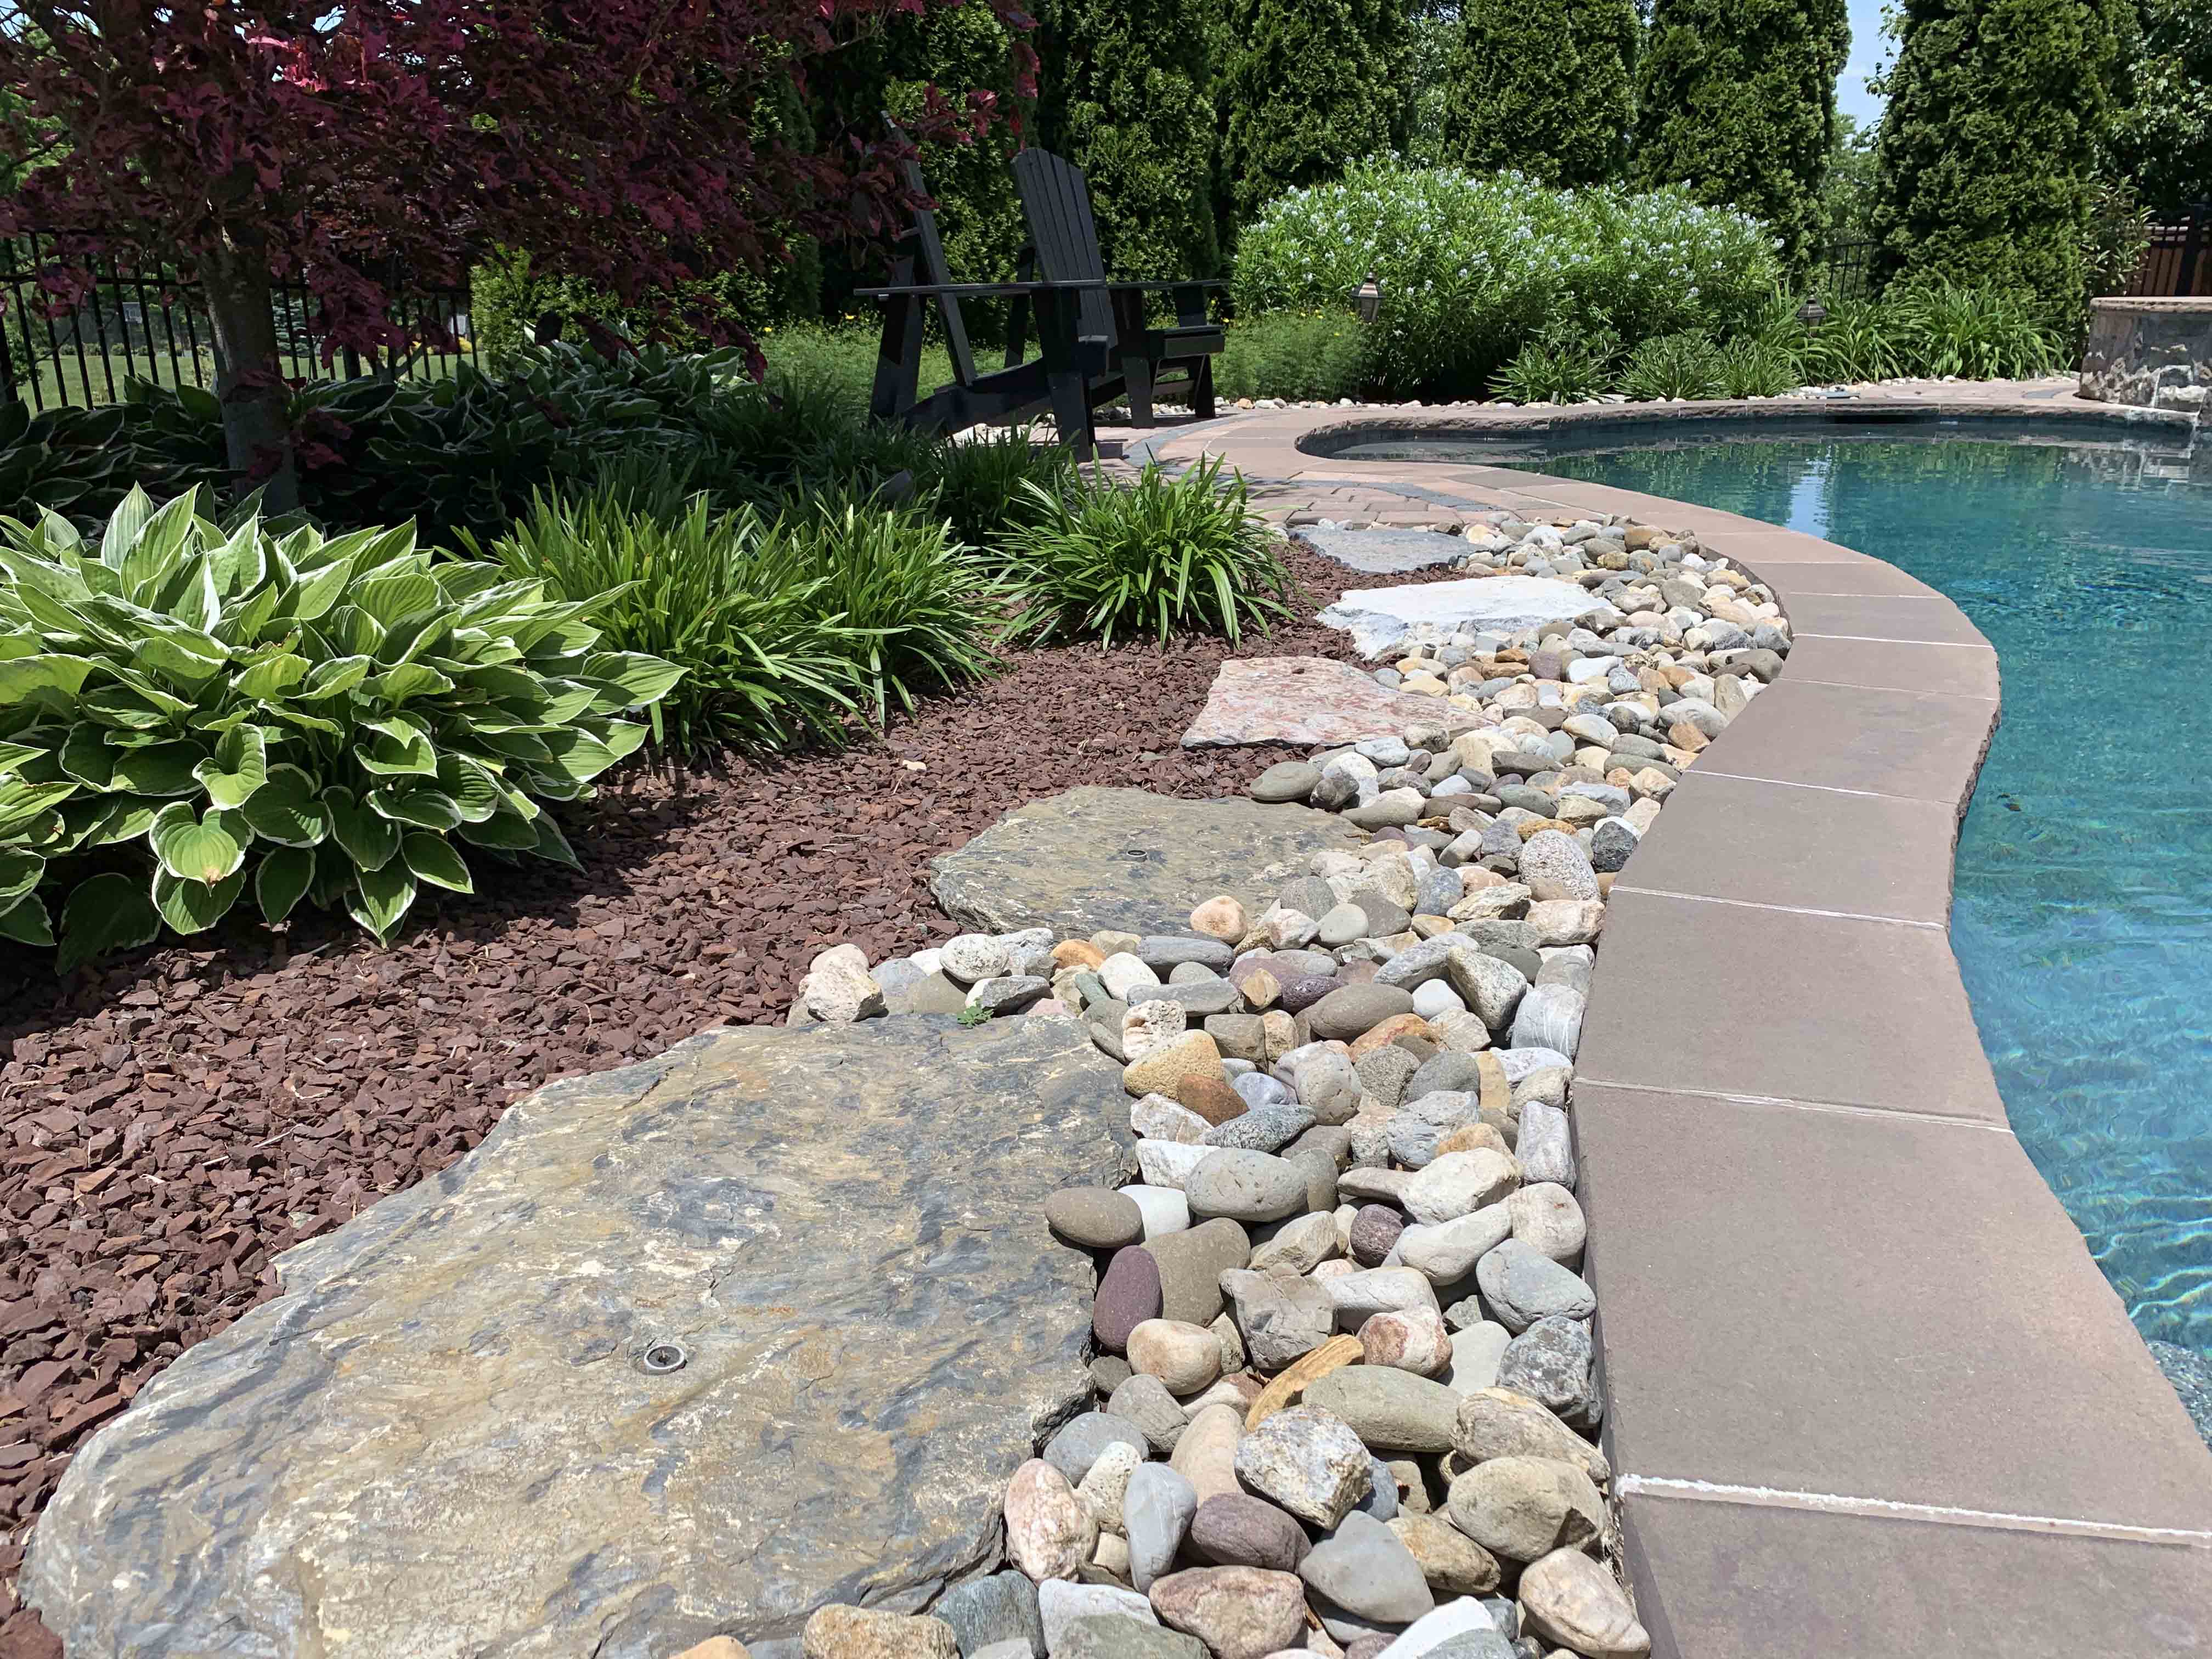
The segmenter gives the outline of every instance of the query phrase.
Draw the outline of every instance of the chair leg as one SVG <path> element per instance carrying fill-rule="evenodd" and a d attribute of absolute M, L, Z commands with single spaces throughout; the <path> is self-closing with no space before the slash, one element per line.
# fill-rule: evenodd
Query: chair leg
<path fill-rule="evenodd" d="M 884 301 L 886 308 L 870 409 L 875 418 L 888 420 L 901 418 L 916 404 L 923 332 L 921 296 L 896 296 Z"/>
<path fill-rule="evenodd" d="M 1154 426 L 1156 420 L 1153 398 L 1154 386 L 1153 364 L 1143 351 L 1126 352 L 1121 359 L 1127 401 L 1131 410 L 1133 425 L 1140 428 Z"/>
<path fill-rule="evenodd" d="M 1217 411 L 1211 356 L 1200 356 L 1194 372 L 1192 404 L 1194 417 L 1200 420 L 1210 420 L 1215 417 Z"/>
<path fill-rule="evenodd" d="M 1078 348 L 1078 312 L 1072 294 L 1048 290 L 1036 295 L 1036 309 L 1042 353 L 1060 443 L 1073 449 L 1079 462 L 1096 459 L 1097 445 L 1088 394 Z"/>

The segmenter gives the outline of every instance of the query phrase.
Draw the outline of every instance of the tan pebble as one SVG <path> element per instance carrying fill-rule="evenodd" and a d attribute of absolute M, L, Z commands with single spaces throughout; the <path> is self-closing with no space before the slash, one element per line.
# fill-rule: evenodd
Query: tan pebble
<path fill-rule="evenodd" d="M 1267 1064 L 1272 1065 L 1299 1043 L 1296 1018 L 1286 1012 L 1278 1009 L 1269 1011 L 1262 1015 L 1263 1048 Z"/>
<path fill-rule="evenodd" d="M 1413 930 L 1418 937 L 1425 940 L 1453 930 L 1454 924 L 1447 916 L 1424 915 L 1412 918 Z M 1603 816 L 1601 808 L 1600 815 Z"/>
<path fill-rule="evenodd" d="M 1485 1121 L 1455 1127 L 1439 1138 L 1436 1148 L 1437 1155 L 1441 1156 L 1449 1152 L 1486 1149 L 1510 1154 L 1511 1151 L 1501 1132 L 1492 1125 Z"/>
<path fill-rule="evenodd" d="M 1126 1585 L 1131 1579 L 1131 1558 L 1129 1546 L 1125 1537 L 1113 1534 L 1102 1534 L 1093 1554 L 1091 1565 Z"/>
<path fill-rule="evenodd" d="M 1131 1332 L 1127 1343 L 1127 1359 L 1133 1371 L 1157 1376 L 1173 1395 L 1188 1395 L 1207 1388 L 1220 1374 L 1222 1354 L 1218 1339 L 1206 1327 L 1163 1318 L 1142 1321 Z"/>
<path fill-rule="evenodd" d="M 959 1659 L 957 1642 L 951 1626 L 942 1620 L 925 1615 L 906 1615 L 835 1604 L 817 1608 L 804 1627 L 802 1650 L 805 1659 Z"/>
<path fill-rule="evenodd" d="M 1185 1079 L 1210 1078 L 1227 1085 L 1218 1048 L 1212 1036 L 1200 1032 L 1188 1032 L 1124 1068 L 1124 1089 L 1135 1097 L 1159 1091 L 1182 1101 L 1178 1086 Z"/>
<path fill-rule="evenodd" d="M 1358 1333 L 1365 1363 L 1433 1377 L 1448 1369 L 1453 1360 L 1450 1340 L 1440 1314 L 1433 1309 L 1423 1307 L 1376 1313 L 1364 1322 Z"/>
<path fill-rule="evenodd" d="M 750 1659 L 750 1651 L 744 1644 L 729 1636 L 714 1636 L 697 1644 L 677 1656 L 675 1659 Z"/>
<path fill-rule="evenodd" d="M 1255 1011 L 1263 1012 L 1272 1007 L 1280 996 L 1282 988 L 1277 977 L 1266 969 L 1259 969 L 1247 975 L 1240 988 L 1246 1005 Z"/>
<path fill-rule="evenodd" d="M 1235 1450 L 1243 1429 L 1243 1413 L 1231 1405 L 1216 1402 L 1195 1413 L 1178 1440 L 1170 1460 L 1171 1467 L 1192 1484 L 1201 1504 L 1209 1497 L 1238 1493 L 1243 1490 L 1234 1470 Z"/>
<path fill-rule="evenodd" d="M 1218 895 L 1204 902 L 1189 912 L 1189 924 L 1195 933 L 1233 945 L 1241 939 L 1251 926 L 1243 904 L 1233 896 Z"/>
<path fill-rule="evenodd" d="M 1347 1364 L 1363 1362 L 1364 1345 L 1358 1336 L 1339 1335 L 1304 1356 L 1270 1381 L 1252 1402 L 1243 1420 L 1247 1431 L 1258 1427 L 1268 1417 L 1298 1402 L 1307 1387 L 1322 1376 Z"/>
<path fill-rule="evenodd" d="M 1039 1459 L 1024 1462 L 1010 1481 L 1005 1507 L 1008 1555 L 1015 1565 L 1034 1581 L 1075 1577 L 1088 1559 L 1097 1537 L 1097 1520 L 1057 1469 Z"/>
<path fill-rule="evenodd" d="M 1106 960 L 1105 954 L 1091 943 L 1079 939 L 1066 939 L 1054 945 L 1051 954 L 1056 966 L 1064 969 L 1096 971 Z"/>
<path fill-rule="evenodd" d="M 1705 748 L 1711 741 L 1704 733 L 1686 721 L 1677 721 L 1668 729 L 1668 742 L 1676 748 L 1686 750 L 1693 755 Z"/>
<path fill-rule="evenodd" d="M 1387 1018 L 1352 1042 L 1350 1046 L 1351 1057 L 1355 1060 L 1410 1036 L 1433 1042 L 1433 1036 L 1425 1019 L 1415 1013 L 1405 1013 Z"/>
<path fill-rule="evenodd" d="M 1462 866 L 1460 872 L 1463 893 L 1471 894 L 1482 889 L 1508 884 L 1508 878 L 1498 872 L 1478 866 Z"/>
<path fill-rule="evenodd" d="M 1547 830 L 1554 830 L 1571 835 L 1575 826 L 1556 819 L 1539 819 L 1523 822 L 1517 826 L 1517 834 L 1524 842 L 1538 833 Z"/>
<path fill-rule="evenodd" d="M 1209 1125 L 1218 1125 L 1244 1114 L 1247 1103 L 1222 1075 L 1192 1074 L 1179 1079 L 1174 1088 L 1174 1098 L 1183 1107 L 1206 1119 Z"/>

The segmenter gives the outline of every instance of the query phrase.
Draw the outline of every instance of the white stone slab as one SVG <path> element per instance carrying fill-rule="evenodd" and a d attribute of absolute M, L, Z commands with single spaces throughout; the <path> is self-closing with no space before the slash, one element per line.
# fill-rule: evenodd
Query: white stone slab
<path fill-rule="evenodd" d="M 1571 622 L 1602 607 L 1603 602 L 1577 583 L 1539 577 L 1505 575 L 1466 580 L 1345 591 L 1338 601 L 1320 613 L 1321 623 L 1352 632 L 1356 647 L 1370 660 L 1399 646 L 1447 636 L 1462 629 L 1509 634 L 1553 621 Z"/>

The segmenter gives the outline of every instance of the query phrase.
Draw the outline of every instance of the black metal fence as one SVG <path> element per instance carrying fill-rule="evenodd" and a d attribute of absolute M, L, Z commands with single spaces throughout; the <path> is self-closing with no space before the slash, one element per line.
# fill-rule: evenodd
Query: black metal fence
<path fill-rule="evenodd" d="M 1815 284 L 1824 297 L 1832 299 L 1863 299 L 1870 292 L 1873 259 L 1877 243 L 1872 238 L 1832 241 L 1823 251 Z"/>
<path fill-rule="evenodd" d="M 2150 243 L 2130 283 L 2121 292 L 2128 297 L 2180 297 L 2212 295 L 2212 203 L 2199 202 L 2187 208 L 2179 218 L 2150 226 Z"/>
<path fill-rule="evenodd" d="M 94 262 L 93 289 L 74 309 L 57 317 L 44 314 L 48 296 L 37 283 L 40 270 L 52 260 L 51 238 L 26 234 L 0 240 L 0 287 L 7 303 L 0 319 L 0 396 L 26 401 L 34 410 L 68 405 L 88 407 L 122 401 L 131 379 L 167 386 L 211 386 L 216 373 L 213 332 L 198 283 L 168 273 L 126 270 L 112 259 Z M 302 283 L 279 283 L 272 301 L 282 369 L 291 378 L 442 376 L 476 357 L 466 289 L 419 289 L 403 292 L 394 301 L 393 318 L 419 337 L 434 324 L 449 343 L 422 343 L 399 358 L 339 349 L 329 368 L 323 364 L 325 337 L 316 325 L 314 302 Z"/>

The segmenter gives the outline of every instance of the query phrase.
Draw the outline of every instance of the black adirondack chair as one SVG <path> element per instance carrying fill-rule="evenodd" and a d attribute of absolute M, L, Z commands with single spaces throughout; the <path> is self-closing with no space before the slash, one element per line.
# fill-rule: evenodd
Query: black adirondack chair
<path fill-rule="evenodd" d="M 1075 284 L 1028 277 L 1014 283 L 957 283 L 951 280 L 933 210 L 922 208 L 896 248 L 888 286 L 859 292 L 887 302 L 871 404 L 873 415 L 927 430 L 957 430 L 981 422 L 1012 421 L 1052 410 L 1064 442 L 1079 446 L 1086 458 L 1095 451 L 1085 388 L 1109 371 L 1104 342 L 1079 339 Z M 960 305 L 968 298 L 1003 299 L 1038 316 L 1040 356 L 1024 362 L 1019 351 L 1011 354 L 1003 370 L 978 373 Z M 933 302 L 939 313 L 956 379 L 926 398 L 920 395 L 919 378 L 926 307 Z M 909 157 L 903 164 L 905 181 L 917 195 L 928 193 L 918 164 Z"/>
<path fill-rule="evenodd" d="M 1088 403 L 1093 409 L 1126 395 L 1135 426 L 1153 425 L 1155 401 L 1164 390 L 1181 392 L 1200 419 L 1215 414 L 1211 357 L 1224 349 L 1224 331 L 1208 319 L 1206 291 L 1226 285 L 1221 279 L 1182 279 L 1161 282 L 1113 282 L 1107 278 L 1086 180 L 1079 167 L 1050 152 L 1030 148 L 1017 154 L 1012 167 L 1031 241 L 1024 256 L 1021 274 L 1074 285 L 1081 346 L 1105 354 L 1109 371 L 1088 381 Z M 1177 313 L 1174 325 L 1151 327 L 1146 311 L 1152 295 L 1170 294 Z M 1018 362 L 1022 349 L 1022 314 L 1017 300 L 1006 361 Z"/>

